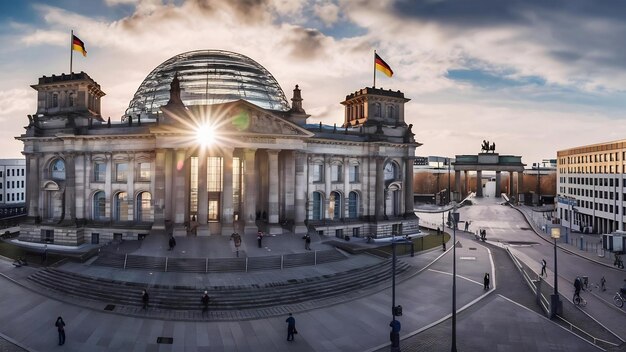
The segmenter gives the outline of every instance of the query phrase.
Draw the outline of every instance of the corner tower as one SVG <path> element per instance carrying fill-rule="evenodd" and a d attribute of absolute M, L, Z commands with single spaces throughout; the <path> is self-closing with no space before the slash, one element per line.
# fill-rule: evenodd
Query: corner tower
<path fill-rule="evenodd" d="M 404 119 L 404 104 L 411 100 L 404 97 L 403 92 L 380 89 L 371 87 L 367 87 L 346 96 L 346 100 L 340 103 L 345 106 L 345 118 L 343 127 L 376 126 L 406 126 Z"/>

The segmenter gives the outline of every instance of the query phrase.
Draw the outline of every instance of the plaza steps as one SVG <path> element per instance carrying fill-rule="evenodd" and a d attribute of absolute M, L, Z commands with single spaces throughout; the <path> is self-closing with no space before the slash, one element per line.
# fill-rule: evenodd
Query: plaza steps
<path fill-rule="evenodd" d="M 336 249 L 315 251 L 271 256 L 228 258 L 193 258 L 159 257 L 129 255 L 105 252 L 100 253 L 92 265 L 104 266 L 122 269 L 137 269 L 168 272 L 188 272 L 192 273 L 215 272 L 243 272 L 259 270 L 272 270 L 327 263 L 346 259 L 347 255 Z"/>
<path fill-rule="evenodd" d="M 83 298 L 109 304 L 142 307 L 141 292 L 145 288 L 150 296 L 150 307 L 166 310 L 198 310 L 200 306 L 200 298 L 204 290 L 208 290 L 211 298 L 210 310 L 245 310 L 281 306 L 303 302 L 337 298 L 359 297 L 369 292 L 373 292 L 382 284 L 388 284 L 391 280 L 391 261 L 387 260 L 383 262 L 343 272 L 315 277 L 260 284 L 236 286 L 214 286 L 203 288 L 184 286 L 150 285 L 141 283 L 125 282 L 92 277 L 50 268 L 44 268 L 28 277 L 29 281 L 46 290 L 50 290 L 60 295 Z M 397 279 L 401 280 L 414 274 L 418 269 L 398 259 L 396 266 Z"/>

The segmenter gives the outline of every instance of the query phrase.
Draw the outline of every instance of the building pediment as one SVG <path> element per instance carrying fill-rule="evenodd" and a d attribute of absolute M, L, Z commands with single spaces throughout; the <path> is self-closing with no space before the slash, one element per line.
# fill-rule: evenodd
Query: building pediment
<path fill-rule="evenodd" d="M 315 134 L 281 117 L 278 113 L 261 108 L 244 100 L 239 100 L 234 102 L 204 106 L 191 106 L 185 109 L 184 113 L 178 111 L 174 123 L 163 124 L 150 130 L 154 133 L 172 132 L 181 131 L 181 128 L 191 128 L 195 125 L 199 126 L 205 122 L 216 127 L 217 133 L 231 133 L 244 136 L 267 136 L 278 137 L 282 136 L 299 137 L 310 137 Z"/>

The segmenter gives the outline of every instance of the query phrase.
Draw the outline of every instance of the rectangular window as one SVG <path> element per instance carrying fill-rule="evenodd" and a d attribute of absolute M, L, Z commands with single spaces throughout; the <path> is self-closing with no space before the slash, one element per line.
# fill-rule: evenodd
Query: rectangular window
<path fill-rule="evenodd" d="M 116 182 L 125 182 L 127 181 L 128 173 L 128 164 L 126 163 L 117 163 L 116 166 Z"/>
<path fill-rule="evenodd" d="M 341 182 L 342 180 L 342 165 L 337 165 L 333 164 L 332 166 L 331 164 L 331 182 Z"/>
<path fill-rule="evenodd" d="M 322 182 L 323 180 L 323 165 L 321 164 L 316 164 L 312 165 L 312 181 L 315 182 Z"/>
<path fill-rule="evenodd" d="M 106 164 L 101 162 L 96 162 L 94 165 L 94 182 L 105 182 L 106 176 Z"/>
<path fill-rule="evenodd" d="M 21 182 L 21 188 L 24 188 L 24 181 L 23 180 L 19 182 Z"/>
<path fill-rule="evenodd" d="M 359 165 L 351 165 L 349 170 L 349 174 L 350 180 L 348 180 L 352 183 L 356 183 L 359 182 Z"/>
<path fill-rule="evenodd" d="M 24 176 L 25 174 L 25 170 L 23 169 L 21 169 L 21 176 Z"/>
<path fill-rule="evenodd" d="M 197 214 L 198 208 L 198 157 L 195 156 L 190 158 L 190 166 L 191 170 L 190 175 L 190 210 L 191 214 Z"/>
<path fill-rule="evenodd" d="M 12 183 L 11 188 L 15 188 L 15 181 L 11 181 Z"/>
<path fill-rule="evenodd" d="M 151 163 L 147 162 L 143 162 L 139 163 L 139 180 L 142 181 L 150 181 L 151 175 Z"/>
<path fill-rule="evenodd" d="M 208 205 L 208 221 L 219 221 L 220 215 L 220 203 L 223 186 L 223 157 L 207 157 L 207 173 L 206 177 L 207 181 Z"/>

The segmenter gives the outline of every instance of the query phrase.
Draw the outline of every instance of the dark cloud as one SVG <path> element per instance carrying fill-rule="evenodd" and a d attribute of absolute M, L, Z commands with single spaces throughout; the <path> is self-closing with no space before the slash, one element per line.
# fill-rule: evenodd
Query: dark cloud
<path fill-rule="evenodd" d="M 241 20 L 257 22 L 261 20 L 269 18 L 269 0 L 230 0 L 226 1 L 220 0 L 187 0 L 190 2 L 194 3 L 202 10 L 209 13 L 212 13 L 221 8 L 227 7 Z"/>
<path fill-rule="evenodd" d="M 469 26 L 494 26 L 503 24 L 528 23 L 533 14 L 541 15 L 547 12 L 571 16 L 592 17 L 622 20 L 626 14 L 626 2 L 618 1 L 560 0 L 556 1 L 534 0 L 474 0 L 470 1 L 464 0 L 397 0 L 392 7 L 393 11 L 397 16 L 445 23 L 450 25 Z"/>
<path fill-rule="evenodd" d="M 292 47 L 290 54 L 293 57 L 299 59 L 314 59 L 324 54 L 323 46 L 324 44 L 324 36 L 320 31 L 313 29 L 309 29 L 298 27 L 293 28 L 290 36 L 284 42 L 285 45 Z"/>

